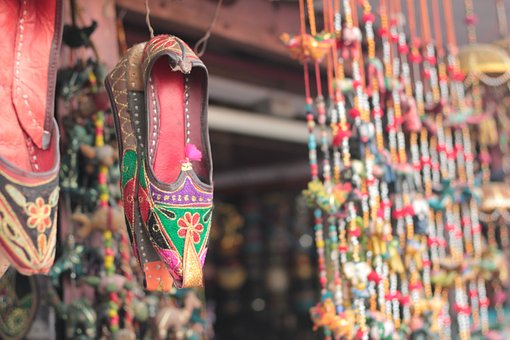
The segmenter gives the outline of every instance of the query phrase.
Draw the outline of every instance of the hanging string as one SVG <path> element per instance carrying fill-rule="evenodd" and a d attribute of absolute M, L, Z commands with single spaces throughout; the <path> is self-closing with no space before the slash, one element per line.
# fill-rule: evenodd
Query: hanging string
<path fill-rule="evenodd" d="M 455 29 L 453 25 L 454 16 L 453 15 L 452 5 L 450 1 L 446 0 L 444 3 L 445 20 L 447 35 L 447 43 L 449 47 L 454 54 L 456 54 L 457 48 L 457 43 L 455 33 Z"/>
<path fill-rule="evenodd" d="M 394 6 L 395 14 L 400 17 L 403 15 L 401 5 L 400 0 L 394 0 Z M 400 18 L 399 19 L 400 21 Z"/>
<path fill-rule="evenodd" d="M 407 23 L 408 21 L 410 35 L 411 37 L 411 43 L 415 46 L 413 47 L 418 47 L 419 43 L 418 42 L 416 23 L 416 19 L 414 5 L 414 0 L 407 0 L 408 18 Z"/>
<path fill-rule="evenodd" d="M 302 38 L 305 36 L 306 32 L 305 11 L 304 13 L 304 0 L 300 0 L 299 6 L 300 20 L 300 29 L 302 37 Z"/>
<path fill-rule="evenodd" d="M 333 9 L 335 14 L 340 12 L 340 0 L 334 0 L 334 5 L 333 3 L 334 8 Z"/>
<path fill-rule="evenodd" d="M 324 27 L 324 31 L 327 32 L 327 31 L 331 32 L 331 26 L 329 13 L 330 11 L 329 6 L 331 5 L 329 0 L 322 0 L 323 6 Z"/>
<path fill-rule="evenodd" d="M 508 33 L 507 18 L 505 10 L 505 4 L 503 0 L 496 0 L 496 7 L 497 11 L 498 25 L 500 36 L 503 40 L 504 39 L 508 37 Z"/>
<path fill-rule="evenodd" d="M 361 46 L 361 42 L 356 42 L 357 45 L 360 52 L 360 56 L 357 57 L 359 66 L 360 78 L 361 83 L 363 90 L 364 88 L 365 90 L 366 86 L 365 80 L 366 81 L 365 75 L 364 64 L 364 59 L 362 56 L 361 50 L 362 50 Z M 351 14 L 353 25 L 356 27 L 360 27 L 359 22 L 358 13 L 358 9 L 356 4 L 356 0 L 350 0 L 351 2 Z"/>
<path fill-rule="evenodd" d="M 72 0 L 70 1 L 71 13 L 71 18 L 72 24 L 75 28 L 77 25 L 77 21 L 76 17 L 77 9 L 76 0 Z"/>
<path fill-rule="evenodd" d="M 339 0 L 335 0 L 334 3 L 330 3 L 328 8 L 329 26 L 327 29 L 330 33 L 335 34 L 335 13 L 338 13 L 340 4 L 339 5 Z M 330 56 L 332 64 L 332 76 L 336 79 L 338 79 L 338 60 L 336 44 L 331 45 L 331 51 Z"/>
<path fill-rule="evenodd" d="M 322 88 L 322 83 L 320 75 L 320 64 L 321 63 L 317 62 L 315 64 L 316 83 L 317 88 L 317 92 L 318 96 L 322 96 L 323 95 Z"/>
<path fill-rule="evenodd" d="M 333 73 L 332 54 L 331 52 L 334 47 L 331 47 L 330 52 L 326 56 L 327 72 L 327 76 L 328 94 L 331 99 L 334 95 L 333 88 Z M 332 26 L 332 22 L 330 22 L 330 9 L 329 7 L 331 4 L 329 0 L 322 0 L 323 8 L 323 17 L 324 23 L 323 32 L 332 32 L 331 28 Z"/>
<path fill-rule="evenodd" d="M 426 0 L 420 0 L 420 10 L 422 19 L 421 21 L 422 25 L 421 25 L 424 44 L 427 44 L 431 42 L 431 33 L 429 21 L 429 14 Z"/>
<path fill-rule="evenodd" d="M 332 44 L 331 48 L 331 52 L 327 56 L 327 69 L 328 89 L 329 95 L 332 100 L 336 98 L 334 87 L 334 79 L 336 79 L 337 71 L 337 63 L 334 61 L 337 59 L 336 52 L 336 44 Z M 335 30 L 334 26 L 333 3 L 329 0 L 323 0 L 324 12 L 324 19 L 325 25 L 324 30 L 329 33 L 334 34 Z"/>
<path fill-rule="evenodd" d="M 316 34 L 316 24 L 315 17 L 314 4 L 313 0 L 307 0 L 307 4 L 308 10 L 310 33 L 313 36 L 317 35 Z"/>
<path fill-rule="evenodd" d="M 445 52 L 443 44 L 441 25 L 440 16 L 439 4 L 439 0 L 433 0 L 432 2 L 433 16 L 433 21 L 435 36 L 435 41 L 437 50 L 437 54 L 439 58 L 443 58 L 445 56 Z"/>
<path fill-rule="evenodd" d="M 148 0 L 145 0 L 146 19 L 146 23 L 149 30 L 151 39 L 154 38 L 154 30 L 151 24 L 150 19 L 150 10 L 148 2 Z"/>
<path fill-rule="evenodd" d="M 218 0 L 218 3 L 212 20 L 206 32 L 202 38 L 198 40 L 193 49 L 195 53 L 196 53 L 198 57 L 202 57 L 206 50 L 208 41 L 211 35 L 211 34 L 216 22 L 219 15 L 220 10 L 222 6 L 223 0 Z"/>
<path fill-rule="evenodd" d="M 128 47 L 127 46 L 126 35 L 124 27 L 123 20 L 127 12 L 125 9 L 121 12 L 120 12 L 115 21 L 116 22 L 117 34 L 117 39 L 119 51 L 122 55 L 126 52 Z"/>
<path fill-rule="evenodd" d="M 473 0 L 464 0 L 465 14 L 465 19 L 468 37 L 468 41 L 471 45 L 472 44 L 476 43 L 477 39 L 476 28 L 476 16 L 474 12 Z"/>
<path fill-rule="evenodd" d="M 300 16 L 300 24 L 301 38 L 304 39 L 305 34 L 306 36 L 306 30 L 305 13 L 304 6 L 305 8 L 304 0 L 300 0 L 299 6 Z M 310 88 L 309 73 L 308 68 L 308 64 L 307 60 L 303 60 L 304 68 L 304 72 L 305 92 L 306 100 L 308 101 L 311 97 Z M 302 41 L 303 44 L 303 39 Z"/>

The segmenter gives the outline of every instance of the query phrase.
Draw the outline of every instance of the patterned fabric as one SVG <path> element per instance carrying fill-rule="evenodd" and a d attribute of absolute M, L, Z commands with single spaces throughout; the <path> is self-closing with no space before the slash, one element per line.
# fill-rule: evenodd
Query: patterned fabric
<path fill-rule="evenodd" d="M 0 252 L 7 257 L 12 265 L 23 275 L 46 274 L 52 266 L 54 260 L 57 228 L 56 223 L 59 192 L 57 172 L 50 180 L 43 181 L 29 186 L 23 183 L 24 181 L 11 176 L 4 171 L 0 171 Z"/>
<path fill-rule="evenodd" d="M 176 71 L 178 70 L 186 74 L 190 72 L 193 66 L 203 65 L 202 61 L 198 58 L 190 47 L 180 39 L 174 36 L 168 35 L 160 35 L 155 37 L 146 45 L 143 55 L 142 70 L 143 68 L 143 76 L 146 77 L 149 75 L 148 71 L 153 61 L 163 54 L 170 56 L 170 57 L 173 62 L 172 68 Z"/>
<path fill-rule="evenodd" d="M 175 281 L 176 287 L 191 287 L 203 285 L 203 279 L 202 268 L 206 257 L 212 209 L 213 195 L 212 186 L 202 183 L 195 174 L 190 163 L 175 164 L 182 167 L 180 175 L 174 183 L 160 183 L 154 176 L 146 158 L 140 160 L 138 199 L 141 218 L 154 246 L 160 257 L 166 264 Z M 168 35 L 161 35 L 150 40 L 145 47 L 142 59 L 143 79 L 147 85 L 153 64 L 158 58 L 164 56 L 169 58 L 172 69 L 186 74 L 191 72 L 192 67 L 205 68 L 204 64 L 184 42 L 176 37 Z M 208 111 L 190 113 L 204 115 Z M 210 158 L 206 160 L 210 163 Z"/>
<path fill-rule="evenodd" d="M 201 188 L 196 179 L 192 170 L 184 170 L 174 184 L 177 188 L 173 190 L 163 190 L 150 183 L 146 175 L 142 170 L 138 197 L 141 215 L 145 226 L 155 244 L 156 249 L 163 261 L 167 264 L 176 283 L 186 287 L 202 285 L 202 276 L 201 269 L 204 265 L 207 249 L 212 211 L 213 193 L 212 189 Z"/>
<path fill-rule="evenodd" d="M 177 181 L 171 184 L 161 183 L 147 176 L 147 170 L 151 171 L 145 157 L 147 150 L 143 147 L 144 133 L 143 123 L 147 118 L 145 102 L 147 79 L 154 61 L 161 55 L 169 56 L 172 70 L 189 73 L 194 66 L 206 67 L 185 43 L 173 36 L 157 36 L 147 43 L 136 45 L 130 49 L 112 72 L 108 75 L 106 83 L 114 113 L 121 162 L 123 202 L 133 249 L 146 275 L 146 289 L 168 291 L 172 285 L 171 273 L 177 287 L 202 286 L 202 269 L 206 256 L 212 208 L 212 187 L 200 182 L 189 163 L 183 164 L 181 174 Z"/>
<path fill-rule="evenodd" d="M 2 114 L 2 129 L 3 139 L 1 144 L 9 146 L 1 149 L 0 162 L 0 272 L 4 272 L 7 261 L 19 272 L 25 275 L 44 274 L 48 272 L 54 261 L 57 228 L 56 223 L 59 192 L 58 183 L 59 161 L 59 136 L 58 127 L 54 119 L 54 96 L 57 68 L 62 32 L 62 0 L 50 1 L 2 1 L 1 10 L 3 18 L 2 32 L 16 33 L 6 40 L 8 48 L 2 48 L 2 56 L 8 56 L 2 66 L 12 71 L 3 73 L 0 86 L 4 89 L 1 104 L 8 112 Z"/>
<path fill-rule="evenodd" d="M 130 116 L 128 110 L 128 95 L 126 82 L 127 76 L 127 69 L 129 50 L 128 53 L 121 59 L 112 72 L 108 75 L 106 87 L 111 93 L 110 97 L 114 111 L 117 130 L 117 136 L 119 139 L 119 151 L 122 153 L 120 166 L 122 175 L 121 180 L 121 186 L 125 216 L 134 254 L 139 260 L 136 243 L 134 227 L 135 225 L 135 210 L 134 201 L 136 185 L 135 184 L 135 178 L 137 169 L 136 138 L 133 132 Z"/>
<path fill-rule="evenodd" d="M 144 107 L 144 97 L 141 76 L 141 57 L 145 43 L 132 46 L 107 77 L 106 85 L 114 113 L 116 131 L 119 147 L 119 153 L 121 173 L 121 188 L 126 222 L 133 252 L 145 274 L 145 282 L 147 290 L 168 292 L 173 285 L 173 281 L 165 265 L 152 247 L 147 234 L 140 220 L 137 199 L 137 188 L 139 163 L 138 158 L 141 153 L 138 143 L 139 136 L 134 133 L 136 126 L 142 118 Z"/>

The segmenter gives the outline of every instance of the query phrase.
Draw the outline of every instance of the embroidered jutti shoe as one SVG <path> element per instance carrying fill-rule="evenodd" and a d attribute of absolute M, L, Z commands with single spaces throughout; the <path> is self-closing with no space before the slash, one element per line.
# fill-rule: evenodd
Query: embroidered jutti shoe
<path fill-rule="evenodd" d="M 119 149 L 119 154 L 121 173 L 121 185 L 124 209 L 128 230 L 130 237 L 133 251 L 141 266 L 145 276 L 145 288 L 151 291 L 163 291 L 167 292 L 173 287 L 173 280 L 166 267 L 153 248 L 150 240 L 140 218 L 137 198 L 138 180 L 138 171 L 140 160 L 140 155 L 144 152 L 141 144 L 140 125 L 145 116 L 145 104 L 141 68 L 142 53 L 146 43 L 142 43 L 134 46 L 128 50 L 110 74 L 106 77 L 105 84 L 110 100 L 113 112 Z"/>
<path fill-rule="evenodd" d="M 21 273 L 27 275 L 47 273 L 53 263 L 55 251 L 57 208 L 58 203 L 59 141 L 58 126 L 53 118 L 55 82 L 62 27 L 62 1 L 50 1 L 21 0 L 21 1 L 0 1 L 0 31 L 2 35 L 0 42 L 0 101 L 2 124 L 0 131 L 0 255 L 2 264 L 7 261 Z"/>
<path fill-rule="evenodd" d="M 206 67 L 187 45 L 178 38 L 168 35 L 161 35 L 150 40 L 145 47 L 142 59 L 143 81 L 145 92 L 146 115 L 141 128 L 142 150 L 140 163 L 138 197 L 141 218 L 156 251 L 166 264 L 175 281 L 176 287 L 190 287 L 203 285 L 203 277 L 202 270 L 207 250 L 213 200 L 212 175 L 212 164 L 207 123 L 208 87 L 208 75 Z"/>

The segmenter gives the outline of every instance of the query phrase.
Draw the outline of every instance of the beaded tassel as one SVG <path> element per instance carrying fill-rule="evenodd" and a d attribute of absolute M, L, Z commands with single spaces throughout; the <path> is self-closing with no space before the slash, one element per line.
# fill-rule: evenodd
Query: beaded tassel
<path fill-rule="evenodd" d="M 489 330 L 488 307 L 488 301 L 484 281 L 480 276 L 469 283 L 470 287 L 470 293 L 473 316 L 474 330 L 480 329 L 482 334 L 486 335 Z M 470 198 L 469 205 L 466 209 L 466 220 L 469 221 L 472 237 L 472 255 L 476 262 L 480 262 L 482 258 L 483 243 L 482 239 L 480 222 L 478 214 L 478 209 L 474 198 Z M 463 134 L 458 138 L 462 140 L 466 179 L 469 186 L 473 187 L 475 183 L 474 176 L 474 167 L 473 163 L 474 159 L 472 152 L 470 132 L 468 126 L 463 126 L 460 133 Z M 468 34 L 468 39 L 470 44 L 476 43 L 476 29 L 477 19 L 474 13 L 473 4 L 472 0 L 465 0 L 465 16 Z M 482 139 L 479 140 L 481 158 L 480 159 L 482 176 L 482 182 L 485 183 L 490 180 L 490 169 L 489 165 L 490 159 L 487 147 Z M 480 82 L 476 77 L 472 82 L 471 91 L 471 95 L 473 99 L 474 114 L 483 114 L 483 104 L 480 92 Z M 452 70 L 453 78 L 458 82 L 460 78 L 457 70 Z M 463 90 L 461 84 L 458 85 L 459 96 L 463 96 Z M 456 59 L 456 54 L 452 56 Z M 453 66 L 458 65 L 458 61 Z"/>
<path fill-rule="evenodd" d="M 387 318 L 387 312 L 385 297 L 387 294 L 389 274 L 387 268 L 383 263 L 383 257 L 387 252 L 387 243 L 391 238 L 391 226 L 388 220 L 385 219 L 385 212 L 380 199 L 387 200 L 387 195 L 383 195 L 379 189 L 379 179 L 373 175 L 376 157 L 373 153 L 378 153 L 381 158 L 386 152 L 384 143 L 383 124 L 382 120 L 383 114 L 380 93 L 384 93 L 385 89 L 384 78 L 382 64 L 376 57 L 375 52 L 375 34 L 373 28 L 375 17 L 371 12 L 372 8 L 368 1 L 363 1 L 363 19 L 367 40 L 368 47 L 367 62 L 367 82 L 366 93 L 370 93 L 371 101 L 373 124 L 370 120 L 370 116 L 366 113 L 363 116 L 363 121 L 367 128 L 375 131 L 375 147 L 367 148 L 365 158 L 367 177 L 368 190 L 370 201 L 370 223 L 374 224 L 370 238 L 373 246 L 368 249 L 375 255 L 373 266 L 375 273 L 371 282 L 373 286 L 371 301 L 371 311 L 374 312 L 378 308 L 383 318 Z M 364 100 L 365 106 L 365 112 L 369 111 L 369 104 L 368 100 Z M 377 285 L 377 298 L 376 293 L 375 285 Z"/>
<path fill-rule="evenodd" d="M 475 183 L 474 149 L 468 125 L 456 123 L 459 115 L 469 109 L 458 64 L 450 1 L 442 2 L 446 20 L 448 49 L 443 48 L 439 0 L 432 1 L 435 42 L 432 38 L 427 0 L 419 0 L 422 41 L 417 37 L 415 1 L 407 0 L 408 20 L 404 26 L 401 0 L 380 0 L 379 8 L 382 60 L 377 59 L 374 27 L 375 17 L 369 0 L 322 0 L 324 31 L 318 33 L 313 0 L 300 0 L 301 36 L 284 39 L 293 55 L 304 63 L 310 170 L 312 179 L 305 194 L 315 211 L 315 236 L 322 301 L 310 311 L 315 325 L 323 329 L 327 339 L 353 338 L 364 339 L 374 336 L 404 336 L 424 333 L 432 337 L 469 339 L 471 330 L 481 329 L 484 335 L 488 332 L 488 302 L 485 282 L 482 275 L 468 275 L 484 258 L 484 243 L 477 204 L 472 190 Z M 498 297 L 494 302 L 500 319 L 504 294 L 494 281 Z M 489 244 L 498 247 L 495 222 L 489 223 Z M 316 98 L 312 99 L 309 66 L 314 67 Z M 481 162 L 483 177 L 488 180 L 489 169 L 486 154 Z M 327 80 L 327 91 L 323 94 L 321 76 L 323 62 Z M 363 11 L 363 35 L 358 24 L 358 9 Z M 352 79 L 345 78 L 344 65 L 350 66 Z M 364 34 L 368 53 L 363 55 L 361 47 Z M 467 16 L 473 16 L 472 5 L 467 8 Z M 474 100 L 480 100 L 479 92 L 473 91 Z M 351 148 L 356 145 L 359 151 L 351 155 Z M 501 239 L 508 239 L 501 229 Z M 310 34 L 306 32 L 306 17 Z"/>
<path fill-rule="evenodd" d="M 111 276 L 115 274 L 115 258 L 113 244 L 113 236 L 108 227 L 103 231 L 104 253 L 104 263 L 105 273 L 107 276 Z M 119 327 L 119 317 L 118 313 L 119 307 L 119 297 L 116 291 L 109 293 L 108 310 L 107 314 L 109 319 L 109 328 L 112 334 L 115 334 Z M 109 202 L 109 195 L 107 183 L 108 169 L 105 165 L 100 165 L 99 170 L 99 176 L 98 180 L 99 186 L 99 206 L 103 209 L 109 209 L 108 200 Z M 95 123 L 96 132 L 95 143 L 96 147 L 100 147 L 104 146 L 104 113 L 101 111 L 97 111 Z"/>
<path fill-rule="evenodd" d="M 342 312 L 342 301 L 341 280 L 337 250 L 338 239 L 335 218 L 325 216 L 320 208 L 315 208 L 314 213 L 314 222 L 315 242 L 318 256 L 319 278 L 321 289 L 322 302 L 317 307 L 317 316 L 312 312 L 312 316 L 317 318 L 317 324 L 321 323 L 327 340 L 332 338 L 333 332 L 330 322 L 322 322 L 326 307 L 331 301 L 329 297 L 328 273 L 327 268 L 328 263 L 332 263 L 334 268 L 334 283 L 335 287 L 334 302 L 336 306 L 335 310 L 328 313 Z M 317 114 L 320 130 L 320 140 L 323 159 L 322 165 L 325 194 L 330 196 L 332 192 L 330 158 L 327 138 L 326 121 L 326 109 L 321 87 L 319 60 L 315 60 L 318 95 L 316 101 Z M 308 65 L 309 59 L 303 59 L 305 86 L 307 119 L 309 158 L 312 183 L 320 185 L 317 148 L 317 139 L 315 134 L 316 122 L 313 112 L 313 106 L 314 102 L 311 95 Z M 307 1 L 307 8 L 312 38 L 316 35 L 315 16 L 313 9 L 313 2 Z M 301 36 L 302 40 L 306 36 L 305 21 L 305 13 L 304 1 L 300 0 Z M 330 202 L 325 202 L 329 209 L 334 211 L 335 209 Z M 324 222 L 328 222 L 328 233 L 325 234 Z M 329 247 L 325 238 L 329 238 Z"/>
<path fill-rule="evenodd" d="M 129 239 L 125 233 L 121 233 L 119 250 L 121 258 L 121 266 L 122 274 L 126 279 L 127 282 L 132 282 L 133 278 L 134 279 L 130 261 L 131 261 L 131 249 Z M 134 317 L 132 305 L 134 294 L 131 289 L 127 289 L 124 293 L 124 301 L 123 305 L 124 313 L 124 328 L 128 330 L 134 331 L 133 319 Z"/>
<path fill-rule="evenodd" d="M 362 76 L 360 67 L 361 59 L 361 40 L 355 39 L 351 44 L 350 49 L 353 73 L 353 84 L 355 96 L 354 101 L 354 106 L 350 112 L 351 117 L 354 118 L 355 124 L 359 129 L 362 122 L 369 125 L 366 97 L 364 92 Z M 352 289 L 354 297 L 353 303 L 356 313 L 356 320 L 358 328 L 357 336 L 363 340 L 368 339 L 368 332 L 366 323 L 365 294 L 360 294 L 358 290 L 366 290 L 366 276 L 360 280 L 357 286 Z M 350 200 L 347 207 L 349 223 L 349 233 L 351 241 L 353 245 L 352 257 L 354 265 L 358 268 L 362 267 L 361 262 L 360 230 L 362 226 L 358 225 L 358 221 L 356 209 L 354 203 Z M 358 19 L 355 11 L 356 7 L 348 0 L 344 0 L 343 3 L 346 24 L 344 30 L 349 30 L 355 35 L 359 30 L 354 21 Z M 361 183 L 362 179 L 353 175 L 353 183 L 357 189 L 362 190 L 362 196 L 363 225 L 367 225 L 366 220 L 368 216 L 368 211 L 366 201 L 366 183 Z M 365 157 L 371 152 L 368 148 L 364 148 L 365 153 Z M 351 164 L 343 164 L 347 167 Z"/>

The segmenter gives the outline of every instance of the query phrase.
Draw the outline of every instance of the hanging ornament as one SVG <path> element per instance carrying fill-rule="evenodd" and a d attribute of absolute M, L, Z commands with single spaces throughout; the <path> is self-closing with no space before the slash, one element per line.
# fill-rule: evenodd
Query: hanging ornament
<path fill-rule="evenodd" d="M 465 77 L 459 66 L 451 3 L 432 0 L 432 21 L 427 0 L 420 0 L 418 18 L 414 1 L 406 1 L 407 21 L 403 13 L 401 0 L 380 1 L 378 10 L 380 25 L 378 32 L 374 31 L 375 16 L 369 0 L 323 0 L 324 27 L 319 35 L 316 25 L 314 2 L 300 0 L 301 35 L 294 37 L 292 55 L 303 63 L 304 72 L 311 180 L 304 194 L 314 213 L 315 242 L 317 250 L 321 300 L 310 312 L 316 328 L 322 328 L 327 338 L 389 338 L 398 334 L 399 338 L 429 337 L 470 339 L 470 333 L 480 329 L 487 335 L 488 313 L 486 282 L 493 274 L 484 262 L 484 240 L 479 218 L 476 184 L 475 150 L 471 131 L 475 125 L 486 131 L 494 130 L 494 123 L 479 111 L 481 95 L 467 98 L 464 88 Z M 318 57 L 306 50 L 314 38 L 323 41 L 325 36 L 334 40 Z M 466 18 L 472 40 L 476 33 L 474 12 L 469 3 Z M 443 47 L 441 9 L 445 14 L 447 50 Z M 506 234 L 501 237 L 491 236 L 490 244 L 497 248 L 499 239 L 509 240 Z M 502 290 L 496 289 L 499 293 L 495 302 L 501 318 Z M 377 54 L 376 33 L 380 36 L 381 54 Z M 326 75 L 327 91 L 323 91 L 322 73 Z M 487 144 L 494 144 L 493 136 L 487 134 Z M 362 26 L 358 22 L 358 10 L 362 10 Z M 488 172 L 487 162 L 481 162 L 483 172 Z M 313 65 L 314 84 L 309 80 Z M 361 47 L 362 41 L 367 45 L 366 54 Z M 346 66 L 350 71 L 350 79 L 345 74 Z M 422 37 L 417 37 L 419 23 Z M 489 219 L 488 212 L 480 216 Z M 292 39 L 285 35 L 286 44 Z M 317 95 L 314 101 L 312 89 Z"/>

